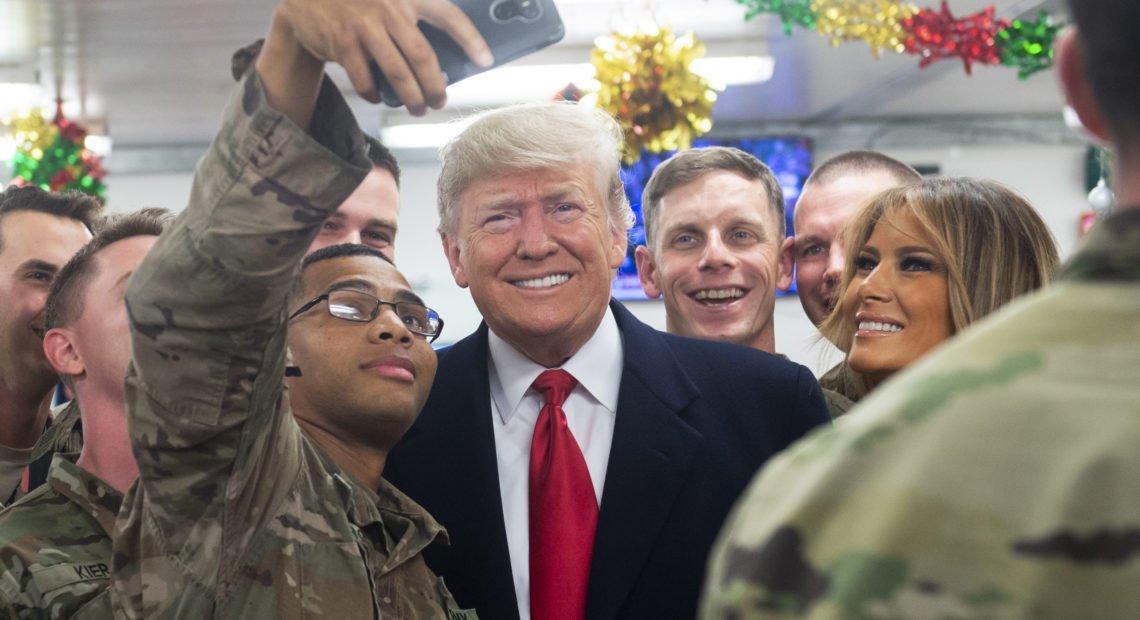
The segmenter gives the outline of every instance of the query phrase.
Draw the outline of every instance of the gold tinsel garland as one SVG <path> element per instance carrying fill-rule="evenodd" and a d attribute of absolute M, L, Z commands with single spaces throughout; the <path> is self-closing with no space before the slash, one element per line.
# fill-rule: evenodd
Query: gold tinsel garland
<path fill-rule="evenodd" d="M 900 53 L 906 50 L 904 44 L 907 34 L 902 22 L 919 12 L 916 6 L 891 0 L 814 0 L 809 7 L 816 14 L 815 29 L 820 33 L 830 37 L 833 47 L 843 42 L 861 40 L 868 44 L 874 57 L 878 59 L 880 48 Z"/>
<path fill-rule="evenodd" d="M 600 88 L 582 99 L 585 104 L 592 104 L 608 112 L 618 120 L 626 133 L 621 160 L 631 165 L 639 159 L 643 149 L 655 153 L 689 148 L 693 138 L 708 132 L 712 127 L 711 113 L 717 90 L 704 78 L 690 71 L 691 62 L 705 54 L 704 45 L 690 33 L 676 38 L 667 25 L 650 30 L 640 30 L 630 35 L 615 32 L 612 36 L 599 38 L 590 56 Z"/>

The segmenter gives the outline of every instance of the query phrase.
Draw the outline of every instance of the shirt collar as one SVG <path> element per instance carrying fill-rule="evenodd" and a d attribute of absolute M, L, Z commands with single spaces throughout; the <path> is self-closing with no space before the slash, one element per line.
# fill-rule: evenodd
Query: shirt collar
<path fill-rule="evenodd" d="M 599 326 L 588 341 L 569 359 L 560 367 L 575 377 L 581 387 L 609 411 L 616 412 L 624 359 L 622 338 L 611 308 L 607 309 Z M 534 380 L 544 371 L 548 369 L 531 360 L 489 329 L 488 335 L 490 391 L 502 422 L 506 423 L 517 409 Z"/>

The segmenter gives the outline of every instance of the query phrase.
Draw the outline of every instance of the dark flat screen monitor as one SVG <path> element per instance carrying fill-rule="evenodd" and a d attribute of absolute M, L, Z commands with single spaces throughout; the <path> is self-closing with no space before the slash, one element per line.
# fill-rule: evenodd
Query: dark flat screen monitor
<path fill-rule="evenodd" d="M 780 183 L 785 200 L 785 213 L 787 233 L 790 237 L 794 233 L 792 213 L 804 183 L 812 169 L 811 143 L 809 139 L 801 137 L 764 137 L 766 138 L 723 140 L 694 140 L 693 148 L 708 146 L 728 146 L 738 148 L 752 154 L 769 166 Z M 634 257 L 635 246 L 646 244 L 641 202 L 641 194 L 655 167 L 674 153 L 668 152 L 658 154 L 645 153 L 638 162 L 622 170 L 622 181 L 636 218 L 636 223 L 629 233 L 630 241 L 626 256 L 612 285 L 612 293 L 615 298 L 626 300 L 648 300 L 639 282 Z M 795 294 L 794 281 L 792 288 L 779 294 Z"/>

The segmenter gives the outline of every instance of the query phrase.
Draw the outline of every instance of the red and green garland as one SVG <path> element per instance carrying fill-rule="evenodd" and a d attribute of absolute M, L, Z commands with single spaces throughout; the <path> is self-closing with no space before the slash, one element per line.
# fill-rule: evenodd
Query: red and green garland
<path fill-rule="evenodd" d="M 1052 65 L 1054 39 L 1060 29 L 1046 11 L 1041 11 L 1036 20 L 1013 20 L 996 18 L 993 4 L 972 15 L 957 18 L 951 13 L 947 2 L 943 1 L 940 10 L 920 9 L 914 5 L 894 0 L 736 0 L 748 9 L 745 18 L 750 19 L 760 14 L 775 14 L 781 19 L 785 33 L 790 35 L 795 25 L 830 37 L 833 45 L 860 39 L 869 45 L 875 57 L 883 49 L 920 56 L 920 68 L 925 68 L 935 61 L 952 58 L 961 59 L 968 75 L 974 63 L 1015 67 L 1021 80 Z"/>
<path fill-rule="evenodd" d="M 85 147 L 86 130 L 81 124 L 67 120 L 58 109 L 53 121 L 47 122 L 41 110 L 34 110 L 27 115 L 9 120 L 4 123 L 16 143 L 16 152 L 12 160 L 12 186 L 35 185 L 50 191 L 74 190 L 105 199 L 105 186 L 102 180 L 105 175 L 101 158 Z"/>

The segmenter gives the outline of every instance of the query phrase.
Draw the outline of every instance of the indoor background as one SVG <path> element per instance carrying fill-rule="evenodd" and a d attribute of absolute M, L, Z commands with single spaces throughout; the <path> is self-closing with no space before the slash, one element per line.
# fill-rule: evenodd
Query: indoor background
<path fill-rule="evenodd" d="M 1013 67 L 975 65 L 969 76 L 960 60 L 947 59 L 920 69 L 917 57 L 885 51 L 876 60 L 865 41 L 846 42 L 836 47 L 822 34 L 795 26 L 789 36 L 775 14 L 745 20 L 746 6 L 733 0 L 555 0 L 568 32 L 563 41 L 516 64 L 539 66 L 549 85 L 524 76 L 451 90 L 450 107 L 415 120 L 402 111 L 367 104 L 354 95 L 339 70 L 332 73 L 349 96 L 363 129 L 387 138 L 403 168 L 401 212 L 396 261 L 421 296 L 447 320 L 442 342 L 451 342 L 473 331 L 480 318 L 468 294 L 453 283 L 436 232 L 435 181 L 439 168 L 432 142 L 448 131 L 447 122 L 481 108 L 529 98 L 549 99 L 570 82 L 588 86 L 570 65 L 588 63 L 595 38 L 641 24 L 669 25 L 678 36 L 690 30 L 706 45 L 708 58 L 748 56 L 765 59 L 757 82 L 727 86 L 713 106 L 711 138 L 807 137 L 815 163 L 849 149 L 876 149 L 926 171 L 995 179 L 1022 193 L 1043 213 L 1065 257 L 1077 246 L 1082 216 L 1089 211 L 1088 142 L 1066 122 L 1054 76 L 1046 70 L 1021 80 Z M 111 140 L 104 161 L 107 205 L 110 211 L 128 211 L 149 205 L 181 210 L 188 194 L 194 164 L 215 132 L 231 82 L 230 53 L 265 33 L 275 2 L 265 0 L 0 0 L 0 116 L 33 103 L 54 110 L 58 94 L 66 117 Z M 776 307 L 776 349 L 820 372 L 835 362 L 834 351 L 820 343 L 795 297 L 779 297 Z M 1058 23 L 1066 18 L 1058 0 L 947 0 L 953 15 L 969 15 L 993 6 L 996 18 L 1037 20 L 1042 11 Z M 630 310 L 649 323 L 664 330 L 664 306 L 658 301 L 630 301 Z M 0 183 L 12 176 L 0 143 Z M 916 7 L 938 10 L 938 0 L 918 0 Z M 549 65 L 570 71 L 564 78 Z M 408 132 L 404 125 L 427 123 Z"/>

